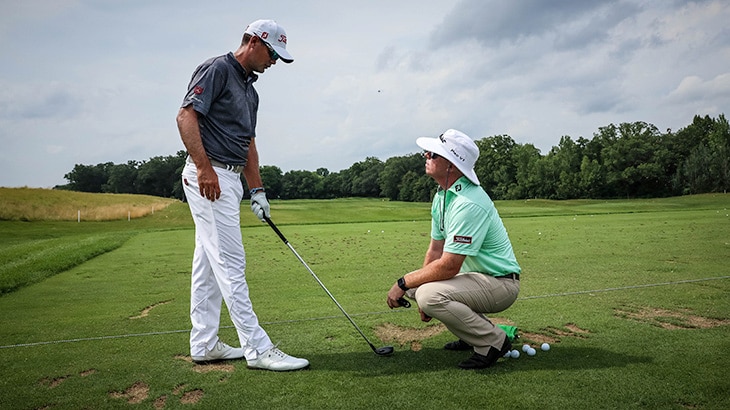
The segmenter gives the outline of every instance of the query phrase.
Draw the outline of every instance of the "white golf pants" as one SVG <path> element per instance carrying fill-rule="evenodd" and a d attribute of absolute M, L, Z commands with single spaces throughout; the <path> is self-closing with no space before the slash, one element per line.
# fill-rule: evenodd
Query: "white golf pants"
<path fill-rule="evenodd" d="M 246 263 L 240 225 L 240 209 L 243 192 L 240 174 L 220 168 L 213 168 L 218 175 L 221 192 L 220 198 L 213 202 L 200 195 L 197 179 L 197 170 L 194 164 L 188 162 L 182 172 L 183 186 L 195 225 L 195 248 L 192 265 L 191 294 L 190 314 L 192 325 L 190 336 L 191 356 L 202 356 L 215 347 L 218 339 L 222 301 L 226 303 L 230 317 L 237 331 L 240 343 L 247 358 L 255 357 L 273 346 L 271 340 L 260 325 L 253 309 L 245 276 Z"/>

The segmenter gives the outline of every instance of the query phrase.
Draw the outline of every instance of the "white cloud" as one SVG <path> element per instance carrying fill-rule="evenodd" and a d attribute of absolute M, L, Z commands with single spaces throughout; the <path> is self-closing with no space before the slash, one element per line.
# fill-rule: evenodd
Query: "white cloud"
<path fill-rule="evenodd" d="M 669 101 L 680 104 L 692 101 L 713 100 L 718 98 L 726 101 L 730 99 L 730 71 L 719 75 L 712 79 L 706 81 L 698 76 L 690 76 L 684 77 L 677 87 L 668 96 Z"/>
<path fill-rule="evenodd" d="M 0 105 L 0 186 L 50 186 L 67 182 L 62 178 L 75 164 L 120 163 L 174 153 L 183 148 L 173 121 L 193 69 L 205 59 L 235 49 L 247 22 L 260 18 L 274 18 L 287 28 L 294 64 L 277 64 L 260 77 L 257 87 L 261 98 L 257 144 L 263 165 L 278 165 L 282 170 L 327 168 L 336 172 L 370 156 L 386 158 L 418 152 L 414 138 L 457 127 L 475 138 L 508 133 L 518 143 L 533 143 L 545 153 L 565 135 L 588 138 L 608 123 L 646 121 L 662 129 L 688 126 L 695 114 L 718 115 L 730 106 L 728 70 L 730 66 L 730 4 L 724 1 L 602 0 L 517 1 L 447 0 L 437 2 L 376 0 L 367 2 L 277 1 L 242 4 L 231 0 L 205 3 L 181 0 L 107 2 L 98 0 L 59 1 L 30 0 L 6 4 L 0 19 L 0 52 L 5 57 L 0 76 L 4 97 Z M 34 172 L 17 172 L 32 163 Z"/>

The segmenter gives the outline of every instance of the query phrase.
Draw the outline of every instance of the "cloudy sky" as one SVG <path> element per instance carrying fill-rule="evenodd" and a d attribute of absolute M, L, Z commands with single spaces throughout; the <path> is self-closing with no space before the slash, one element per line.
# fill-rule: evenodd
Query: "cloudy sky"
<path fill-rule="evenodd" d="M 90 0 L 4 0 L 0 8 L 0 187 L 48 187 L 69 182 L 62 177 L 77 164 L 119 163 L 171 155 L 184 148 L 177 133 L 175 117 L 193 70 L 201 61 L 236 49 L 246 24 L 261 17 L 275 19 L 288 31 L 288 49 L 296 60 L 291 66 L 279 62 L 260 77 L 257 86 L 261 99 L 257 142 L 262 165 L 276 165 L 284 171 L 326 168 L 335 173 L 369 157 L 385 159 L 417 152 L 416 137 L 434 136 L 451 127 L 462 130 L 475 139 L 507 133 L 519 144 L 533 144 L 545 154 L 564 136 L 592 138 L 601 126 L 640 121 L 675 130 L 691 124 L 694 114 L 717 116 L 730 110 L 730 1 L 692 1 L 658 0 L 371 0 L 367 1 L 295 0 L 286 1 Z"/>

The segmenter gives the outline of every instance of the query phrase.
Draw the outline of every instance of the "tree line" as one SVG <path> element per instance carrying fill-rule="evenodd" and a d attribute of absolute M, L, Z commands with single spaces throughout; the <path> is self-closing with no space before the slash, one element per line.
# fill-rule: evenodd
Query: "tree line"
<path fill-rule="evenodd" d="M 643 122 L 612 124 L 599 128 L 592 139 L 564 137 L 544 156 L 533 144 L 518 144 L 509 135 L 498 135 L 475 140 L 481 154 L 474 168 L 482 185 L 493 199 L 525 199 L 634 198 L 661 197 L 714 192 L 726 192 L 730 187 L 730 125 L 723 113 L 718 118 L 695 116 L 691 124 L 677 131 L 660 132 L 654 125 Z M 341 197 L 375 197 L 401 201 L 428 202 L 436 189 L 436 184 L 424 173 L 424 160 L 420 153 L 391 157 L 384 162 L 374 157 L 368 157 L 339 172 L 331 172 L 323 167 L 315 171 L 295 170 L 284 172 L 277 166 L 261 166 L 260 171 L 269 198 L 286 199 L 329 199 Z M 125 164 L 77 165 L 63 177 L 70 183 L 55 188 L 88 192 L 123 193 L 143 194 L 184 199 L 180 176 L 187 155 L 184 150 L 171 156 L 151 158 L 147 161 L 129 161 Z"/>

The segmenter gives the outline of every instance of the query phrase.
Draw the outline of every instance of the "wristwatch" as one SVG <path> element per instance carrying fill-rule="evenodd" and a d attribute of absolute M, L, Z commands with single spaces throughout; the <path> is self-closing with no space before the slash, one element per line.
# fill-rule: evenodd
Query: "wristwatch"
<path fill-rule="evenodd" d="M 398 287 L 405 291 L 409 290 L 409 289 L 406 285 L 404 277 L 400 277 L 397 281 L 397 283 Z"/>

